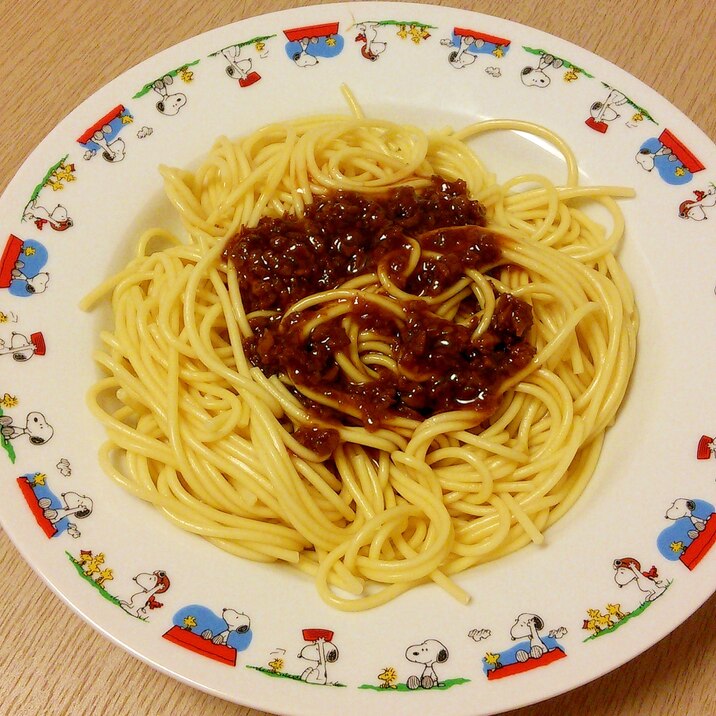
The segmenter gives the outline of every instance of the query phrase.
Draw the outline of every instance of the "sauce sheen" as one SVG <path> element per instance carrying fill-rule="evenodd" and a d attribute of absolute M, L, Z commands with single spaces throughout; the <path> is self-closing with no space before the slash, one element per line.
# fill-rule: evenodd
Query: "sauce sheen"
<path fill-rule="evenodd" d="M 314 413 L 323 427 L 300 428 L 294 435 L 303 444 L 318 453 L 333 451 L 338 435 L 326 423 L 363 425 L 372 431 L 396 416 L 420 420 L 445 411 L 472 409 L 483 419 L 496 410 L 504 382 L 531 362 L 535 351 L 528 338 L 533 316 L 529 304 L 509 294 L 499 294 L 488 329 L 476 336 L 481 308 L 472 292 L 464 289 L 456 313 L 449 319 L 437 314 L 428 300 L 456 287 L 470 269 L 488 273 L 502 263 L 501 236 L 485 229 L 485 208 L 467 195 L 465 183 L 434 177 L 429 187 L 419 190 L 404 186 L 377 196 L 342 191 L 330 193 L 306 208 L 305 217 L 262 218 L 255 228 L 245 228 L 227 244 L 225 255 L 236 266 L 244 305 L 254 334 L 243 342 L 248 359 L 268 376 L 276 374 L 296 388 L 297 398 Z M 291 306 L 307 296 L 341 287 L 345 282 L 370 273 L 398 288 L 389 299 L 392 310 L 371 300 L 370 294 L 355 292 L 355 297 L 286 313 Z M 357 354 L 367 362 L 359 361 L 360 377 L 348 376 L 337 359 Z M 341 406 L 335 411 L 302 395 L 301 388 Z M 371 361 L 371 352 L 387 357 L 388 361 Z"/>

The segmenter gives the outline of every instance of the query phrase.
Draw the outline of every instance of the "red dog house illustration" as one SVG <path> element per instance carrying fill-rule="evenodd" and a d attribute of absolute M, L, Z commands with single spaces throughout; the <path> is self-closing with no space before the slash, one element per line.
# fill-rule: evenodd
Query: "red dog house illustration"
<path fill-rule="evenodd" d="M 704 528 L 682 553 L 679 558 L 682 563 L 690 570 L 693 570 L 713 546 L 716 541 L 716 514 L 711 514 L 707 520 Z"/>
<path fill-rule="evenodd" d="M 7 241 L 0 259 L 0 288 L 8 288 L 13 280 L 12 273 L 23 247 L 23 241 L 15 235 L 11 234 Z"/>
<path fill-rule="evenodd" d="M 665 147 L 671 150 L 673 154 L 690 173 L 694 174 L 705 169 L 704 165 L 695 156 L 670 130 L 664 129 L 658 138 L 659 142 Z"/>
<path fill-rule="evenodd" d="M 539 667 L 548 665 L 567 656 L 561 648 L 557 647 L 536 658 L 531 658 L 526 661 L 507 664 L 496 669 L 491 669 L 487 674 L 488 680 L 494 680 L 506 677 L 534 669 Z"/>
<path fill-rule="evenodd" d="M 43 357 L 46 353 L 46 345 L 43 334 L 40 332 L 35 332 L 30 335 L 30 339 L 31 343 L 35 346 L 35 354 Z"/>
<path fill-rule="evenodd" d="M 471 37 L 477 40 L 481 40 L 487 44 L 493 44 L 499 47 L 510 47 L 511 41 L 507 39 L 485 33 L 461 27 L 454 27 L 454 34 L 458 37 Z"/>
<path fill-rule="evenodd" d="M 29 481 L 24 476 L 17 479 L 18 485 L 36 521 L 48 538 L 52 538 L 57 534 L 57 530 L 53 523 L 44 515 L 44 511 L 41 507 Z"/>
<path fill-rule="evenodd" d="M 300 27 L 287 30 L 284 30 L 284 34 L 289 41 L 293 42 L 297 42 L 303 39 L 318 39 L 324 37 L 329 37 L 338 33 L 339 23 L 334 22 Z"/>
<path fill-rule="evenodd" d="M 77 140 L 78 143 L 85 145 L 92 140 L 93 135 L 104 127 L 111 124 L 112 121 L 120 120 L 126 110 L 125 106 L 120 104 L 115 107 L 109 112 L 87 129 Z"/>
<path fill-rule="evenodd" d="M 608 127 L 607 123 L 596 119 L 590 116 L 585 122 L 590 128 L 603 134 L 607 131 Z"/>
<path fill-rule="evenodd" d="M 236 666 L 237 660 L 237 650 L 227 645 L 220 644 L 216 644 L 191 631 L 184 629 L 177 625 L 173 625 L 168 631 L 163 634 L 163 638 L 182 647 L 201 655 L 231 666 Z"/>
<path fill-rule="evenodd" d="M 697 448 L 697 459 L 701 460 L 705 460 L 709 459 L 712 455 L 711 445 L 713 441 L 713 438 L 706 435 L 703 435 L 699 440 Z"/>
<path fill-rule="evenodd" d="M 326 641 L 332 641 L 334 634 L 334 632 L 330 630 L 314 628 L 302 629 L 302 635 L 305 641 L 314 642 L 322 638 Z"/>

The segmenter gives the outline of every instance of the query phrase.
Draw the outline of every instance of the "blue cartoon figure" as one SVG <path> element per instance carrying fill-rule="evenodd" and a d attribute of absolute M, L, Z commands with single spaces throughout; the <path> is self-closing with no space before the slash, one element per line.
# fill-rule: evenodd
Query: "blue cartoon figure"
<path fill-rule="evenodd" d="M 510 40 L 465 28 L 455 27 L 451 38 L 441 39 L 441 45 L 451 48 L 448 58 L 449 64 L 458 70 L 473 64 L 480 53 L 499 59 L 509 50 Z"/>
<path fill-rule="evenodd" d="M 55 537 L 65 532 L 75 539 L 82 535 L 73 520 L 88 518 L 93 512 L 93 502 L 91 498 L 72 491 L 62 493 L 59 498 L 54 494 L 46 483 L 46 476 L 43 472 L 23 475 L 17 479 L 18 485 L 37 522 L 48 538 Z"/>
<path fill-rule="evenodd" d="M 236 665 L 237 653 L 248 648 L 253 638 L 250 619 L 247 615 L 232 608 L 223 609 L 220 616 L 208 608 L 201 605 L 194 604 L 182 608 L 172 617 L 174 626 L 163 635 L 165 639 L 201 655 L 232 666 Z"/>
<path fill-rule="evenodd" d="M 12 234 L 8 238 L 0 258 L 0 288 L 7 288 L 12 296 L 27 297 L 42 293 L 46 290 L 50 277 L 48 273 L 41 270 L 47 262 L 48 254 L 44 246 L 35 240 L 23 240 Z"/>
<path fill-rule="evenodd" d="M 645 141 L 641 146 L 635 157 L 637 163 L 647 172 L 651 172 L 655 169 L 664 181 L 672 185 L 686 184 L 692 180 L 694 174 L 705 168 L 698 158 L 669 130 L 665 129 L 657 138 L 653 137 Z"/>
<path fill-rule="evenodd" d="M 517 616 L 510 630 L 510 638 L 517 644 L 511 648 L 497 653 L 488 652 L 484 658 L 483 669 L 488 679 L 492 680 L 502 678 L 551 664 L 555 661 L 563 658 L 567 655 L 558 642 L 558 638 L 566 634 L 566 630 L 563 626 L 551 631 L 547 634 L 543 634 L 545 623 L 539 615 L 531 613 L 522 613 Z"/>
<path fill-rule="evenodd" d="M 716 515 L 713 505 L 703 500 L 680 498 L 675 500 L 665 513 L 665 518 L 674 523 L 662 531 L 657 540 L 657 545 L 662 555 L 672 561 L 681 561 L 688 569 L 693 570 L 711 548 L 716 540 Z"/>
<path fill-rule="evenodd" d="M 126 147 L 125 142 L 119 135 L 124 126 L 133 122 L 133 118 L 126 106 L 119 104 L 85 131 L 77 140 L 86 150 L 83 158 L 90 161 L 98 152 L 106 162 L 117 163 L 125 159 Z"/>
<path fill-rule="evenodd" d="M 339 23 L 335 22 L 283 30 L 288 41 L 285 46 L 286 54 L 298 67 L 309 67 L 317 65 L 320 58 L 332 58 L 340 54 L 344 46 L 344 39 L 338 32 Z"/>

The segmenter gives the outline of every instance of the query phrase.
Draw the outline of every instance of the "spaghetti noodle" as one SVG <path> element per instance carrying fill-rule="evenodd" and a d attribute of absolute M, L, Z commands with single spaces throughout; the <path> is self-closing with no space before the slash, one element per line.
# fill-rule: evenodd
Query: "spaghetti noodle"
<path fill-rule="evenodd" d="M 612 423 L 626 391 L 634 360 L 638 319 L 629 283 L 614 255 L 625 226 L 614 198 L 631 196 L 631 189 L 578 186 L 576 159 L 563 141 L 544 128 L 518 121 L 486 121 L 455 131 L 425 132 L 417 128 L 366 118 L 354 104 L 354 116 L 317 116 L 269 125 L 237 141 L 219 138 L 197 172 L 161 167 L 166 189 L 188 235 L 186 242 L 159 228 L 142 235 L 134 260 L 83 300 L 86 309 L 110 293 L 114 327 L 100 334 L 104 347 L 94 355 L 106 374 L 90 391 L 89 404 L 109 434 L 99 456 L 104 470 L 133 494 L 156 505 L 171 521 L 237 556 L 265 562 L 284 561 L 313 576 L 322 599 L 339 609 L 356 611 L 380 605 L 418 584 L 433 581 L 464 603 L 470 598 L 451 576 L 544 539 L 543 532 L 573 505 L 594 471 L 606 428 Z M 464 182 L 469 197 L 485 208 L 487 226 L 480 230 L 499 241 L 499 252 L 485 265 L 465 265 L 439 292 L 418 292 L 407 279 L 420 260 L 443 261 L 445 252 L 405 230 L 405 256 L 392 275 L 377 264 L 321 291 L 289 301 L 278 320 L 276 307 L 252 304 L 228 247 L 237 235 L 273 217 L 304 217 L 316 203 L 338 191 L 377 199 L 397 187 L 426 192 L 437 175 L 444 182 Z M 279 370 L 265 371 L 249 349 L 260 337 L 256 327 L 297 316 L 303 341 L 328 320 L 340 325 L 347 341 L 333 356 L 344 385 L 358 385 L 399 370 L 394 340 L 408 319 L 405 306 L 458 327 L 479 344 L 508 300 L 527 305 L 531 318 L 523 336 L 532 350 L 512 373 L 503 375 L 489 411 L 470 405 L 387 412 L 371 422 L 342 401 Z M 499 186 L 467 144 L 472 137 L 499 130 L 528 131 L 554 144 L 566 159 L 567 179 L 560 187 L 537 175 L 523 175 Z M 395 330 L 356 320 L 354 307 L 389 315 Z M 589 217 L 582 205 L 590 200 L 607 209 L 612 220 L 608 230 Z M 282 351 L 278 332 L 263 347 L 264 359 Z"/>

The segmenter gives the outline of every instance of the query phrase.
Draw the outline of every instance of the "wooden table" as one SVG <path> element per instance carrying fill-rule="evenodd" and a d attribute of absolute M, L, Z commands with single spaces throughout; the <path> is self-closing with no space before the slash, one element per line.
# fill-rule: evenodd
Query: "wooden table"
<path fill-rule="evenodd" d="M 198 33 L 263 12 L 310 4 L 301 0 L 213 0 L 204 4 L 188 0 L 145 3 L 123 0 L 97 4 L 71 0 L 19 0 L 4 3 L 0 27 L 0 193 L 38 142 L 72 109 L 121 72 L 161 50 Z M 261 716 L 259 711 L 236 706 L 195 690 L 158 673 L 97 634 L 59 601 L 29 568 L 0 529 L 0 590 L 3 616 L 0 622 L 0 713 L 16 716 L 75 714 L 185 714 Z M 716 15 L 703 0 L 603 0 L 597 3 L 580 0 L 552 0 L 540 3 L 530 0 L 455 0 L 434 3 L 468 8 L 521 22 L 564 38 L 605 57 L 653 87 L 694 120 L 712 139 L 716 139 L 716 81 L 713 69 L 716 29 Z M 586 686 L 538 705 L 512 712 L 512 716 L 545 716 L 559 713 L 586 716 L 673 716 L 705 716 L 716 713 L 716 596 L 671 635 L 626 666 Z"/>

